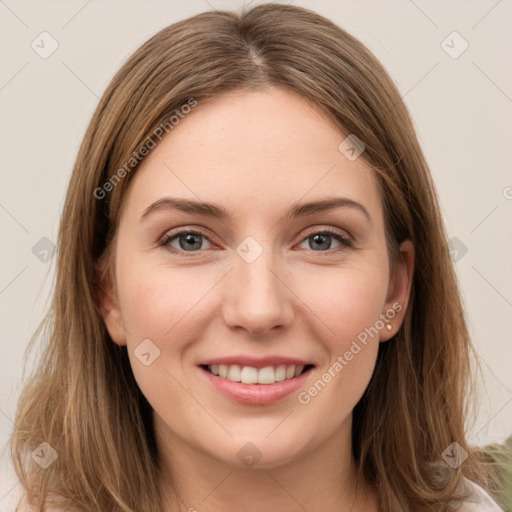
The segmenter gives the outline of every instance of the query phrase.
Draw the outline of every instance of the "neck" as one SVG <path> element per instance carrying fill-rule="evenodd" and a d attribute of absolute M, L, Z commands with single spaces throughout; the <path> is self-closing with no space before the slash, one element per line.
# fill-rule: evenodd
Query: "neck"
<path fill-rule="evenodd" d="M 374 490 L 355 478 L 357 469 L 351 450 L 351 417 L 322 444 L 279 465 L 270 467 L 238 467 L 219 460 L 195 448 L 183 440 L 176 437 L 155 413 L 155 426 L 161 466 L 160 489 L 166 505 L 165 512 L 233 512 L 241 510 L 248 512 L 259 512 L 263 510 L 309 512 L 318 512 L 328 510 L 344 510 L 374 512 L 379 510 L 377 496 Z"/>

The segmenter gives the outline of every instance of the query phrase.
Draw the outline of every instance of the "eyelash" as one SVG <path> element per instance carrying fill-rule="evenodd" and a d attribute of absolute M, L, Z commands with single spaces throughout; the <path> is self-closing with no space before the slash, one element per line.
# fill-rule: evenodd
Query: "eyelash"
<path fill-rule="evenodd" d="M 191 234 L 201 236 L 205 238 L 212 243 L 210 239 L 203 233 L 196 230 L 185 229 L 169 233 L 162 238 L 158 244 L 159 246 L 164 248 L 172 253 L 188 257 L 193 257 L 201 251 L 187 251 L 179 250 L 169 245 L 169 242 L 183 234 Z M 301 243 L 310 237 L 317 234 L 331 236 L 341 243 L 343 247 L 337 249 L 325 251 L 311 251 L 327 254 L 332 254 L 343 250 L 349 247 L 353 247 L 353 242 L 339 231 L 331 229 L 325 229 L 323 230 L 315 230 L 310 232 L 302 239 Z"/>

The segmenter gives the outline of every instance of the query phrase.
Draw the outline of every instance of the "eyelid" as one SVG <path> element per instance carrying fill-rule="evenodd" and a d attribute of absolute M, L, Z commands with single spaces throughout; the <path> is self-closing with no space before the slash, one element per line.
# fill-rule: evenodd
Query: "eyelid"
<path fill-rule="evenodd" d="M 211 236 L 205 233 L 205 228 L 201 227 L 195 227 L 191 225 L 177 227 L 165 233 L 158 242 L 158 246 L 162 247 L 168 250 L 172 253 L 187 257 L 202 253 L 205 250 L 191 251 L 184 251 L 173 247 L 168 244 L 169 241 L 183 234 L 195 234 L 207 239 L 211 243 L 217 245 L 211 240 Z M 311 251 L 320 255 L 330 255 L 338 252 L 344 248 L 354 247 L 355 243 L 352 237 L 347 231 L 337 227 L 331 226 L 318 226 L 318 225 L 307 229 L 298 243 L 304 242 L 308 237 L 314 234 L 326 234 L 330 236 L 338 236 L 344 240 L 340 243 L 345 246 L 341 249 L 330 250 L 326 251 Z"/>
<path fill-rule="evenodd" d="M 205 250 L 195 251 L 185 251 L 172 247 L 168 242 L 178 237 L 183 234 L 193 234 L 201 236 L 209 241 L 209 243 L 216 245 L 211 239 L 212 237 L 205 232 L 205 228 L 202 228 L 190 226 L 180 226 L 170 231 L 166 231 L 157 243 L 158 246 L 168 250 L 172 253 L 188 256 L 192 256 L 195 254 L 199 254 Z"/>
<path fill-rule="evenodd" d="M 300 241 L 302 241 L 310 235 L 325 232 L 329 234 L 336 234 L 340 236 L 350 242 L 354 244 L 353 238 L 346 230 L 332 226 L 325 226 L 319 227 L 317 226 L 312 228 L 308 228 L 305 233 L 304 238 Z"/>
<path fill-rule="evenodd" d="M 213 243 L 215 236 L 211 234 L 208 229 L 202 226 L 190 225 L 184 225 L 182 226 L 178 226 L 170 230 L 166 230 L 159 239 L 159 241 L 171 238 L 184 233 L 191 233 L 200 235 L 207 239 Z"/>

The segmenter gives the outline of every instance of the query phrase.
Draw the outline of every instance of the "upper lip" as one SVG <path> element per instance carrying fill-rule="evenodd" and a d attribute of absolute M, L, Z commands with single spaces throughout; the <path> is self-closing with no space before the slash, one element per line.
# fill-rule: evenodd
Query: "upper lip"
<path fill-rule="evenodd" d="M 254 367 L 259 369 L 264 367 L 284 365 L 289 366 L 294 365 L 299 366 L 314 365 L 311 361 L 283 356 L 249 357 L 251 356 L 237 355 L 232 356 L 222 357 L 209 359 L 199 363 L 199 366 L 220 365 L 234 365 Z"/>

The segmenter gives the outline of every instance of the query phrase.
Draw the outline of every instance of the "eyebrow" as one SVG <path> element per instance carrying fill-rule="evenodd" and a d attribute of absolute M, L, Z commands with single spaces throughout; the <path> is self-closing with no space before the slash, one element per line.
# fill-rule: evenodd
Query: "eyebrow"
<path fill-rule="evenodd" d="M 174 198 L 166 196 L 154 202 L 145 209 L 141 217 L 141 221 L 148 217 L 150 213 L 161 210 L 172 209 L 178 210 L 187 213 L 202 215 L 223 220 L 227 220 L 232 219 L 232 215 L 223 207 L 219 205 L 207 202 L 203 202 L 187 199 Z M 321 200 L 303 203 L 298 202 L 292 205 L 285 215 L 289 219 L 308 216 L 316 213 L 329 211 L 338 208 L 350 208 L 363 213 L 367 220 L 372 224 L 372 220 L 367 210 L 363 205 L 351 199 L 344 197 L 331 197 Z"/>

